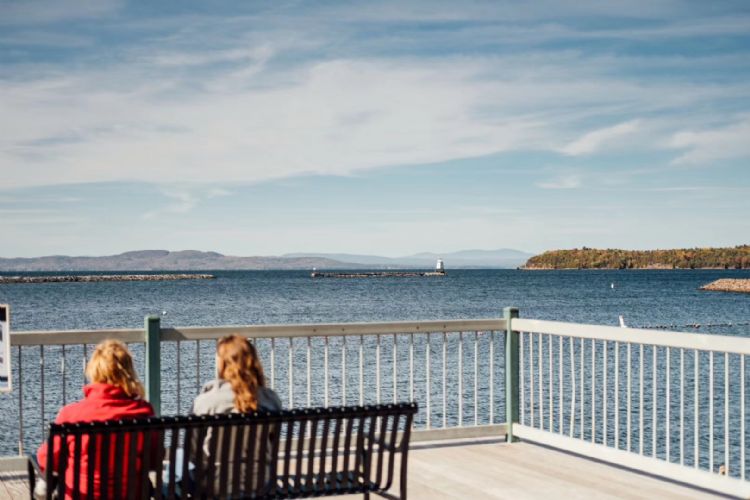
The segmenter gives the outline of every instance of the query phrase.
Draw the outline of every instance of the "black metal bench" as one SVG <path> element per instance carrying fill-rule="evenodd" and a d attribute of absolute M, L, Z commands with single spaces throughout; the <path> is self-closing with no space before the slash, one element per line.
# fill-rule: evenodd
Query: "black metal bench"
<path fill-rule="evenodd" d="M 399 497 L 406 499 L 407 459 L 412 423 L 417 410 L 416 402 L 375 406 L 319 408 L 206 416 L 185 416 L 70 424 L 51 424 L 48 440 L 49 451 L 60 447 L 59 463 L 54 463 L 51 451 L 43 473 L 33 460 L 29 460 L 29 480 L 32 493 L 36 475 L 43 474 L 48 484 L 47 498 L 233 498 L 294 498 L 359 493 L 368 498 L 370 493 L 392 498 L 388 491 L 394 483 L 395 473 L 399 475 Z M 75 457 L 73 470 L 67 470 L 69 453 Z M 62 480 L 67 475 L 71 488 Z"/>

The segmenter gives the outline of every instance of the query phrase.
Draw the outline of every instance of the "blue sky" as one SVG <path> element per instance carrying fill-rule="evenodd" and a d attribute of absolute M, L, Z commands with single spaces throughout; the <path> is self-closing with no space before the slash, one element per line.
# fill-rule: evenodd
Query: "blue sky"
<path fill-rule="evenodd" d="M 345 252 L 389 255 L 507 247 L 536 252 L 551 248 L 590 247 L 652 248 L 735 245 L 750 242 L 750 6 L 746 1 L 522 2 L 143 2 L 60 0 L 0 2 L 0 256 L 99 255 L 148 248 L 212 250 L 235 255 L 275 255 L 291 252 Z"/>

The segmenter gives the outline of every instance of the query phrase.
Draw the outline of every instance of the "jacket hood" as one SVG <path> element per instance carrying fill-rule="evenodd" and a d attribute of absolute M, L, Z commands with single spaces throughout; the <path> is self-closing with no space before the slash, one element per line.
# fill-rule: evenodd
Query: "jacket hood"
<path fill-rule="evenodd" d="M 83 391 L 85 398 L 90 399 L 98 399 L 117 400 L 124 399 L 131 400 L 140 399 L 128 396 L 122 388 L 110 384 L 102 383 L 93 383 L 84 386 Z"/>

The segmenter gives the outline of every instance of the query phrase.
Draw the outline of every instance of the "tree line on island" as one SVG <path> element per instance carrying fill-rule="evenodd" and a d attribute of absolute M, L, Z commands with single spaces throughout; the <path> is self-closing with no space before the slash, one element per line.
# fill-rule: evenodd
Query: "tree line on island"
<path fill-rule="evenodd" d="M 731 248 L 701 248 L 639 251 L 635 250 L 609 249 L 596 249 L 584 247 L 580 249 L 546 251 L 529 259 L 523 269 L 750 269 L 750 245 L 741 245 Z"/>

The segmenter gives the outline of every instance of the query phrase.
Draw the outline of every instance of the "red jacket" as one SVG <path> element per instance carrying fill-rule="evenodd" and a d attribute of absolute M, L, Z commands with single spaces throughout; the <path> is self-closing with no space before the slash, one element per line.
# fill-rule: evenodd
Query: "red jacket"
<path fill-rule="evenodd" d="M 57 415 L 54 423 L 65 423 L 99 421 L 154 416 L 154 410 L 149 402 L 128 397 L 122 389 L 112 385 L 100 383 L 93 383 L 83 387 L 84 399 L 64 406 Z M 80 493 L 87 498 L 88 466 L 88 435 L 83 435 L 81 439 L 80 483 Z M 74 482 L 74 462 L 72 458 L 74 447 L 74 441 L 71 436 L 68 440 L 68 461 L 66 473 L 66 498 L 72 497 Z M 37 453 L 38 462 L 43 469 L 47 466 L 48 447 L 46 441 L 39 449 Z M 100 477 L 99 462 L 94 470 L 94 498 L 99 498 L 100 486 Z M 110 470 L 114 470 L 114 439 L 108 448 L 111 450 L 109 458 Z M 58 439 L 53 454 L 53 464 L 58 463 L 60 452 Z M 130 444 L 129 436 L 125 436 L 123 454 L 127 458 Z M 109 498 L 113 497 L 113 474 L 110 475 Z M 137 449 L 141 450 L 143 445 L 143 437 L 139 436 Z M 137 453 L 137 464 L 129 464 L 139 467 L 141 453 Z M 127 491 L 126 474 L 123 478 L 123 489 Z M 97 444 L 98 455 L 101 448 L 101 442 Z M 125 462 L 124 467 L 129 466 Z"/>

